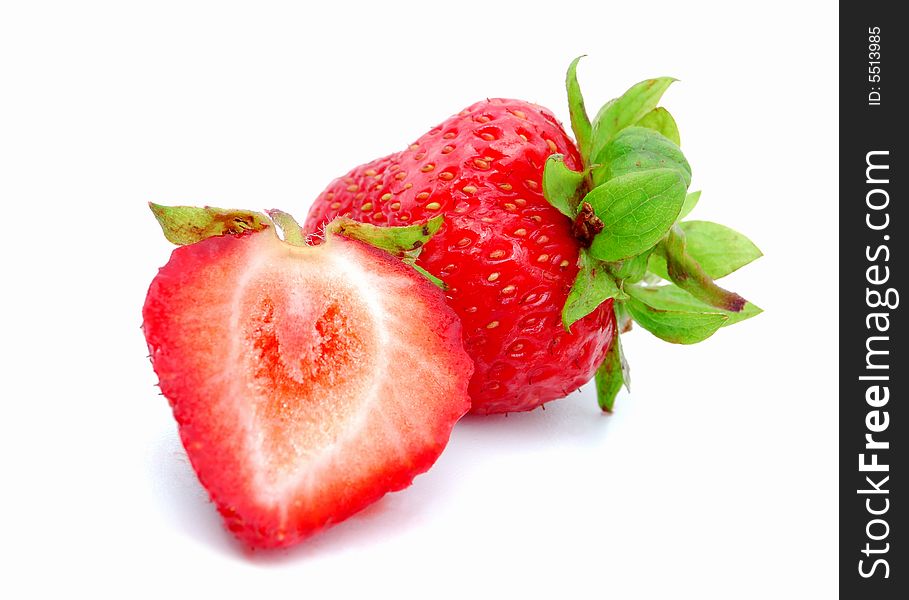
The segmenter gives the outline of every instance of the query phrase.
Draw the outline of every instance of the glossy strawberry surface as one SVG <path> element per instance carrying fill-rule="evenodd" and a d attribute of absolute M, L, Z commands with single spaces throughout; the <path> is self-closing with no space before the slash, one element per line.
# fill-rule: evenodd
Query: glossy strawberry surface
<path fill-rule="evenodd" d="M 562 153 L 569 168 L 582 169 L 577 149 L 553 115 L 542 107 L 518 100 L 494 99 L 478 102 L 435 127 L 403 151 L 360 166 L 332 182 L 314 202 L 304 228 L 317 235 L 323 225 L 339 214 L 374 224 L 402 225 L 425 221 L 438 214 L 446 216 L 442 230 L 424 247 L 418 263 L 448 284 L 447 298 L 462 322 L 465 347 L 476 365 L 469 387 L 473 413 L 491 413 L 529 410 L 570 393 L 592 377 L 614 338 L 615 320 L 610 299 L 566 331 L 561 321 L 561 311 L 578 271 L 579 244 L 572 234 L 571 222 L 544 199 L 541 180 L 545 161 L 552 153 Z"/>

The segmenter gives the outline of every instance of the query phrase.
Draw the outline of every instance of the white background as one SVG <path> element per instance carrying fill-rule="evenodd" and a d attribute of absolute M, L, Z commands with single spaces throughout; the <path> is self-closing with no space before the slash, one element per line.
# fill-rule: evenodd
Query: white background
<path fill-rule="evenodd" d="M 0 10 L 0 199 L 2 203 L 2 465 L 2 597 L 293 597 L 832 598 L 836 573 L 836 265 L 837 19 L 835 3 L 766 2 L 759 4 L 492 2 L 255 3 L 185 2 L 2 2 Z M 302 216 L 320 188 L 355 165 L 403 147 L 448 115 L 485 96 L 507 96 L 537 101 L 567 121 L 562 80 L 569 61 L 581 53 L 580 79 L 591 111 L 635 82 L 658 74 L 679 77 L 663 101 L 676 116 L 702 202 L 692 216 L 722 222 L 746 232 L 767 256 L 726 281 L 767 312 L 694 347 L 669 346 L 638 330 L 625 338 L 634 378 L 634 394 L 620 396 L 614 416 L 601 416 L 590 388 L 535 413 L 463 420 L 434 469 L 353 519 L 288 552 L 247 554 L 225 533 L 186 461 L 166 401 L 157 395 L 140 327 L 144 291 L 171 251 L 148 211 L 146 201 L 282 209 Z"/>

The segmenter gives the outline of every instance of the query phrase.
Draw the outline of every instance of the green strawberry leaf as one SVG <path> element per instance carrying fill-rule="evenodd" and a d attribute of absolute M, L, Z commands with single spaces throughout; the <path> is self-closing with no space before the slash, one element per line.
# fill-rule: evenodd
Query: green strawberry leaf
<path fill-rule="evenodd" d="M 398 255 L 421 249 L 441 227 L 444 217 L 440 214 L 425 223 L 405 226 L 385 227 L 355 221 L 351 219 L 342 217 L 331 221 L 325 228 L 326 234 L 336 234 L 365 242 L 373 246 Z"/>
<path fill-rule="evenodd" d="M 663 169 L 631 172 L 612 179 L 590 191 L 583 200 L 591 204 L 596 215 L 603 221 L 604 229 L 594 237 L 590 250 L 592 256 L 601 260 L 614 262 L 635 256 L 654 246 L 669 231 L 679 214 L 686 195 L 686 183 L 677 169 Z"/>
<path fill-rule="evenodd" d="M 680 146 L 680 137 L 679 130 L 675 121 L 669 111 L 662 107 L 656 107 L 639 120 L 636 125 L 654 130 L 660 133 L 672 141 L 676 146 Z"/>
<path fill-rule="evenodd" d="M 661 339 L 670 343 L 687 344 L 697 343 L 709 337 L 728 321 L 728 316 L 714 309 L 707 311 L 685 310 L 667 310 L 653 306 L 648 302 L 652 300 L 650 293 L 643 291 L 650 288 L 641 288 L 629 285 L 626 289 L 630 295 L 625 304 L 635 321 L 642 327 Z"/>
<path fill-rule="evenodd" d="M 630 381 L 628 364 L 624 356 L 620 340 L 620 335 L 617 331 L 610 347 L 603 361 L 596 372 L 595 380 L 599 407 L 605 412 L 612 412 L 617 393 L 623 385 L 630 390 Z"/>
<path fill-rule="evenodd" d="M 553 154 L 548 157 L 544 166 L 542 181 L 544 196 L 549 203 L 567 217 L 574 219 L 577 213 L 577 207 L 584 188 L 585 174 L 570 170 L 564 163 L 564 156 L 560 154 Z"/>
<path fill-rule="evenodd" d="M 620 97 L 608 103 L 601 108 L 594 120 L 592 127 L 590 150 L 587 157 L 597 157 L 619 131 L 637 122 L 657 106 L 662 95 L 675 79 L 667 77 L 662 77 L 641 82 L 633 86 Z"/>
<path fill-rule="evenodd" d="M 578 63 L 583 56 L 579 56 L 573 60 L 568 69 L 566 76 L 566 85 L 569 107 L 570 120 L 577 144 L 582 156 L 588 156 L 591 134 L 591 124 L 587 115 L 576 72 Z"/>
<path fill-rule="evenodd" d="M 238 234 L 250 231 L 258 231 L 269 227 L 269 220 L 265 215 L 252 211 L 211 207 L 172 206 L 170 207 L 149 203 L 150 208 L 162 229 L 167 240 L 176 245 L 189 245 L 211 237 L 229 234 Z"/>
<path fill-rule="evenodd" d="M 570 291 L 562 311 L 562 321 L 566 330 L 570 332 L 570 326 L 577 321 L 591 313 L 603 302 L 618 295 L 619 291 L 616 283 L 605 264 L 589 256 L 587 251 L 582 250 L 579 255 L 579 271 Z"/>
<path fill-rule="evenodd" d="M 680 214 L 679 220 L 683 219 L 694 209 L 698 202 L 702 191 L 696 191 L 689 193 L 687 195 Z"/>
<path fill-rule="evenodd" d="M 635 171 L 644 171 L 661 168 L 671 168 L 677 170 L 684 178 L 686 189 L 691 181 L 691 168 L 682 151 L 668 138 L 656 131 L 642 127 L 633 126 L 623 129 L 594 160 L 601 165 L 592 171 L 593 185 L 596 186 L 610 179 Z"/>
<path fill-rule="evenodd" d="M 686 251 L 700 266 L 711 279 L 719 279 L 726 276 L 757 259 L 763 255 L 756 245 L 741 233 L 722 225 L 705 221 L 689 221 L 678 224 L 684 233 L 686 244 Z M 666 280 L 670 279 L 667 269 L 665 257 L 656 252 L 650 259 L 649 270 Z"/>
<path fill-rule="evenodd" d="M 726 311 L 718 309 L 700 301 L 683 289 L 673 284 L 665 285 L 644 287 L 636 286 L 632 292 L 637 298 L 654 308 L 667 311 L 703 313 L 721 313 L 729 319 L 722 326 L 727 326 L 735 324 L 755 316 L 763 312 L 759 307 L 749 302 L 745 304 L 742 310 L 738 312 Z"/>

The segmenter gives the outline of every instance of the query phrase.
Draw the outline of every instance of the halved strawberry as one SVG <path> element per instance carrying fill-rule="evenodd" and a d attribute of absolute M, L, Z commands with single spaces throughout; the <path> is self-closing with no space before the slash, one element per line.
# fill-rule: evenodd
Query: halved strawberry
<path fill-rule="evenodd" d="M 441 292 L 414 269 L 381 249 L 334 234 L 319 247 L 293 245 L 278 238 L 268 219 L 255 213 L 152 206 L 170 239 L 179 243 L 197 242 L 177 249 L 152 282 L 143 311 L 145 333 L 162 392 L 171 403 L 190 462 L 233 533 L 252 547 L 288 546 L 355 513 L 388 492 L 402 489 L 433 464 L 446 444 L 454 424 L 468 409 L 467 383 L 474 367 L 462 347 L 460 325 Z M 285 228 L 287 240 L 300 241 L 299 233 Z"/>

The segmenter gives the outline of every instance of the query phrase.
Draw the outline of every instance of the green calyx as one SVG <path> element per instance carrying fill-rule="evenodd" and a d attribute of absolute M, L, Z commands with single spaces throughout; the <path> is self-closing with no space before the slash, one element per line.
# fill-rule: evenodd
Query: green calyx
<path fill-rule="evenodd" d="M 232 234 L 237 235 L 260 231 L 270 227 L 283 233 L 283 241 L 296 247 L 309 247 L 306 236 L 297 221 L 289 214 L 276 209 L 268 210 L 265 214 L 254 211 L 208 207 L 174 206 L 170 207 L 148 203 L 167 240 L 177 245 L 187 245 L 199 242 L 210 237 Z M 363 242 L 398 257 L 440 288 L 445 289 L 445 284 L 439 279 L 426 271 L 415 262 L 422 248 L 441 228 L 444 219 L 441 215 L 431 219 L 425 223 L 394 227 L 379 227 L 345 218 L 337 218 L 325 226 L 326 241 L 336 235 Z"/>
<path fill-rule="evenodd" d="M 170 207 L 149 203 L 149 207 L 160 225 L 167 240 L 176 245 L 188 245 L 210 237 L 231 234 L 240 234 L 251 231 L 259 231 L 268 227 L 270 221 L 264 214 L 251 211 L 208 207 L 174 206 Z"/>
<path fill-rule="evenodd" d="M 338 235 L 359 240 L 398 256 L 438 287 L 444 290 L 448 288 L 443 281 L 415 263 L 423 247 L 440 229 L 445 218 L 441 215 L 432 218 L 425 223 L 406 226 L 382 227 L 355 221 L 348 218 L 337 218 L 325 226 L 326 235 Z"/>
<path fill-rule="evenodd" d="M 691 168 L 681 149 L 678 125 L 670 113 L 658 103 L 675 78 L 663 77 L 642 81 L 603 106 L 592 121 L 588 117 L 577 77 L 578 57 L 569 66 L 566 81 L 570 118 L 582 161 L 578 172 L 566 165 L 564 155 L 550 155 L 543 170 L 543 192 L 549 203 L 573 221 L 573 231 L 580 245 L 579 271 L 562 311 L 563 324 L 569 332 L 573 323 L 597 309 L 603 302 L 612 301 L 618 322 L 614 341 L 596 375 L 598 401 L 603 411 L 611 411 L 619 389 L 628 383 L 628 368 L 618 334 L 629 330 L 632 320 L 664 341 L 681 344 L 701 342 L 721 328 L 759 314 L 762 309 L 714 282 L 762 256 L 757 247 L 742 234 L 717 223 L 684 220 L 700 200 L 700 192 L 688 192 L 692 177 Z"/>

